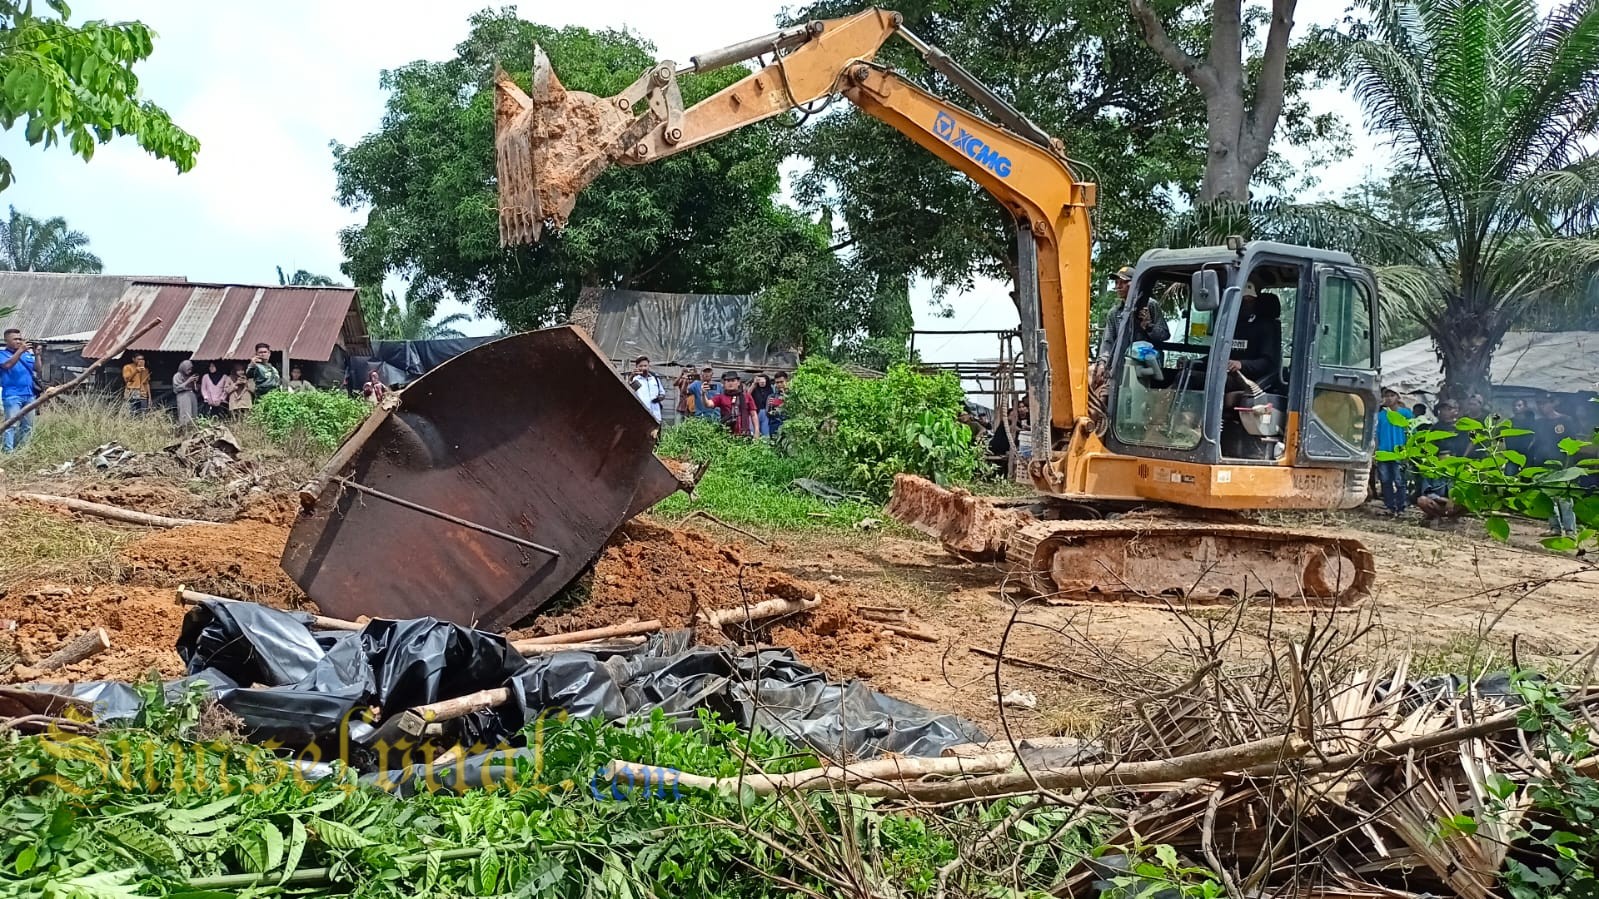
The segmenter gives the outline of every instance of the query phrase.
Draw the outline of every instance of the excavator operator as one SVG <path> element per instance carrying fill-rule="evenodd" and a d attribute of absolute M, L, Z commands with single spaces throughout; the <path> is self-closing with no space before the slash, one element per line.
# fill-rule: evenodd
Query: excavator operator
<path fill-rule="evenodd" d="M 1281 393 L 1282 350 L 1281 303 L 1277 295 L 1270 293 L 1259 293 L 1251 282 L 1244 288 L 1241 307 L 1230 354 L 1229 372 L 1239 374 L 1258 385 L 1267 393 Z M 1229 377 L 1229 386 L 1237 380 Z"/>

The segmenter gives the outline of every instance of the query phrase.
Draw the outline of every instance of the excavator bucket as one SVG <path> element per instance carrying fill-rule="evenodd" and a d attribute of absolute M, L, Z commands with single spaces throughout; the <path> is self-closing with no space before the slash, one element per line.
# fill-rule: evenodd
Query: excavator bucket
<path fill-rule="evenodd" d="M 901 523 L 939 540 L 948 553 L 974 561 L 995 561 L 1005 558 L 1008 540 L 1016 530 L 1035 519 L 1025 511 L 998 508 L 992 500 L 976 496 L 962 488 L 947 489 L 920 477 L 903 473 L 895 476 L 891 497 L 886 509 L 888 515 Z"/>
<path fill-rule="evenodd" d="M 443 364 L 391 396 L 344 444 L 322 472 L 300 492 L 302 511 L 281 558 L 283 567 L 327 615 L 401 618 L 430 616 L 488 629 L 505 629 L 534 614 L 588 566 L 623 522 L 691 483 L 652 453 L 659 426 L 586 335 L 572 326 L 514 335 L 484 344 Z"/>
<path fill-rule="evenodd" d="M 635 117 L 625 100 L 619 102 L 582 92 L 565 90 L 541 48 L 535 46 L 531 93 L 524 92 L 506 72 L 497 71 L 495 116 L 497 177 L 500 203 L 500 232 L 503 247 L 536 243 L 546 226 L 563 227 L 575 204 L 577 195 L 610 165 L 614 157 L 637 143 Z"/>

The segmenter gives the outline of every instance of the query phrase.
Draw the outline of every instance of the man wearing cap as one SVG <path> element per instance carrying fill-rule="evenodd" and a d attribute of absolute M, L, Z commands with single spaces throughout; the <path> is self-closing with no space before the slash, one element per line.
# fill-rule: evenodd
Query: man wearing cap
<path fill-rule="evenodd" d="M 1107 314 L 1099 348 L 1098 359 L 1104 362 L 1114 350 L 1126 313 L 1134 269 L 1130 266 L 1124 266 L 1115 274 L 1115 287 L 1119 300 Z M 1143 341 L 1156 344 L 1171 340 L 1169 328 L 1164 318 L 1158 314 L 1158 307 L 1150 298 L 1144 298 L 1135 303 L 1136 314 L 1132 342 Z"/>
<path fill-rule="evenodd" d="M 715 396 L 712 402 L 719 414 L 722 424 L 734 434 L 740 436 L 754 436 L 758 434 L 757 411 L 752 395 L 743 388 L 741 375 L 733 371 L 726 371 L 723 376 L 721 393 Z"/>

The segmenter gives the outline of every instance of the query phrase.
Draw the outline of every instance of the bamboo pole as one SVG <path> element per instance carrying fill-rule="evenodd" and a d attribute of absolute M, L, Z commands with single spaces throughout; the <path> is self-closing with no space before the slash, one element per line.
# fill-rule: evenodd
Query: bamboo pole
<path fill-rule="evenodd" d="M 613 760 L 606 768 L 607 775 L 631 777 L 638 781 L 728 792 L 748 787 L 763 796 L 785 790 L 843 789 L 873 797 L 934 802 L 984 798 L 1040 790 L 1067 790 L 1087 787 L 1132 786 L 1170 783 L 1197 777 L 1213 778 L 1266 763 L 1296 758 L 1310 751 L 1310 744 L 1294 736 L 1269 738 L 1173 758 L 1139 762 L 1116 762 L 988 775 L 955 780 L 918 782 L 905 779 L 905 775 L 949 774 L 950 763 L 997 763 L 1007 754 L 1014 763 L 1014 753 L 997 753 L 976 758 L 893 759 L 900 766 L 897 772 L 862 765 L 849 768 L 830 767 L 787 775 L 756 775 L 715 779 L 682 774 L 674 770 Z M 899 775 L 867 779 L 870 770 Z M 916 767 L 925 767 L 927 773 L 915 774 Z"/>
<path fill-rule="evenodd" d="M 132 342 L 162 323 L 162 319 L 156 318 L 139 329 L 106 355 L 94 361 L 78 375 L 64 384 L 49 388 L 37 398 L 0 424 L 0 433 L 2 433 L 24 417 L 39 408 L 53 398 L 74 388 L 84 381 L 108 361 L 122 354 Z"/>
<path fill-rule="evenodd" d="M 662 622 L 656 618 L 644 621 L 632 621 L 608 626 L 528 638 L 513 642 L 512 647 L 520 651 L 525 647 L 535 647 L 565 644 L 593 642 L 602 638 L 632 636 L 651 633 L 663 628 Z"/>
<path fill-rule="evenodd" d="M 61 508 L 102 518 L 153 527 L 174 528 L 189 526 L 215 524 L 207 521 L 160 516 L 82 500 L 74 498 L 32 493 L 16 493 L 16 498 Z"/>
<path fill-rule="evenodd" d="M 562 652 L 593 652 L 628 648 L 644 644 L 647 638 L 640 636 L 624 636 L 578 643 L 536 644 L 532 645 L 512 646 L 521 654 L 525 656 L 552 654 Z"/>
<path fill-rule="evenodd" d="M 932 758 L 888 758 L 846 766 L 829 766 L 776 775 L 755 774 L 728 778 L 699 778 L 670 769 L 617 760 L 610 761 L 604 775 L 613 782 L 648 783 L 671 783 L 675 776 L 680 786 L 697 786 L 717 790 L 737 790 L 740 786 L 751 788 L 760 796 L 787 790 L 801 790 L 847 786 L 882 780 L 908 781 L 927 776 L 981 775 L 1004 771 L 1016 763 L 1016 752 L 1007 749 L 971 756 Z"/>
<path fill-rule="evenodd" d="M 502 687 L 479 691 L 450 699 L 415 707 L 402 713 L 399 723 L 399 730 L 413 737 L 423 735 L 428 724 L 463 717 L 475 711 L 500 705 L 510 701 L 511 693 L 510 688 Z"/>

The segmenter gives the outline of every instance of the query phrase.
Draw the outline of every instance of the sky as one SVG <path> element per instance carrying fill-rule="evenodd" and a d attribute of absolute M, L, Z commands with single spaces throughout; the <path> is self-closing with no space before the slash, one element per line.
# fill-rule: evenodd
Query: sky
<path fill-rule="evenodd" d="M 276 283 L 276 266 L 339 276 L 338 230 L 361 220 L 362 213 L 337 205 L 330 144 L 352 144 L 379 126 L 386 96 L 379 86 L 379 73 L 417 59 L 447 60 L 467 31 L 467 18 L 491 0 L 371 0 L 204 3 L 193 0 L 76 0 L 72 20 L 137 18 L 157 31 L 154 55 L 137 69 L 145 93 L 202 142 L 196 167 L 180 177 L 171 164 L 148 157 L 126 137 L 101 146 L 88 164 L 58 146 L 47 151 L 26 145 L 19 127 L 0 135 L 0 153 L 11 160 L 18 176 L 3 201 L 36 216 L 59 215 L 88 235 L 108 274 L 179 275 L 202 281 Z M 664 59 L 685 60 L 693 54 L 771 31 L 783 3 L 770 0 L 687 0 L 654 4 L 639 0 L 585 0 L 581 3 L 523 3 L 522 14 L 555 26 L 628 27 L 654 43 Z M 967 294 L 951 297 L 952 318 L 937 317 L 929 284 L 916 284 L 912 292 L 918 328 L 1010 328 L 1018 323 L 1004 284 L 984 281 Z M 1322 189 L 1334 194 L 1358 182 L 1383 155 L 1359 127 L 1358 109 L 1342 91 L 1328 88 L 1311 98 L 1316 108 L 1337 110 L 1356 128 L 1354 158 L 1322 171 Z M 998 350 L 993 338 L 918 339 L 917 345 L 931 361 L 993 357 Z M 1315 6 L 1332 16 L 1343 4 L 1302 3 L 1300 21 L 1316 21 Z M 499 324 L 482 318 L 462 329 L 473 334 L 491 334 Z"/>

